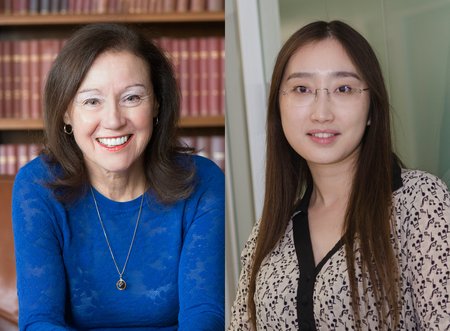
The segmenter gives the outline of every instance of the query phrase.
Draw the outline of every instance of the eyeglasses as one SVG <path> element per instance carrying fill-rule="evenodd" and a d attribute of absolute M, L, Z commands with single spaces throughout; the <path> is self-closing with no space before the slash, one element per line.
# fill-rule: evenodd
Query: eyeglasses
<path fill-rule="evenodd" d="M 99 110 L 103 108 L 106 102 L 106 98 L 102 96 L 90 96 L 77 100 L 73 101 L 84 110 Z M 118 103 L 118 107 L 128 108 L 132 108 L 140 106 L 145 100 L 149 99 L 153 95 L 149 94 L 147 95 L 131 94 L 127 94 L 120 99 Z"/>
<path fill-rule="evenodd" d="M 290 106 L 295 107 L 306 107 L 311 105 L 318 97 L 318 91 L 322 90 L 326 92 L 331 102 L 337 106 L 343 106 L 350 105 L 357 101 L 362 93 L 369 90 L 369 88 L 354 88 L 348 85 L 343 85 L 331 89 L 325 88 L 311 89 L 305 86 L 296 86 L 285 90 L 281 90 L 282 95 L 287 97 Z"/>

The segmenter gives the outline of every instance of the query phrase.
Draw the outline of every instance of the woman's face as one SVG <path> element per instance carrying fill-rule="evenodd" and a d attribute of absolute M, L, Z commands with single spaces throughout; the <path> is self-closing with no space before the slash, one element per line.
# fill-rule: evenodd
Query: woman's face
<path fill-rule="evenodd" d="M 368 120 L 370 97 L 366 84 L 344 49 L 339 42 L 333 39 L 326 40 L 308 44 L 298 49 L 291 57 L 284 72 L 279 99 L 282 125 L 284 133 L 289 143 L 295 151 L 307 161 L 310 166 L 339 163 L 357 157 L 361 140 L 368 124 Z"/>
<path fill-rule="evenodd" d="M 88 170 L 91 175 L 110 173 L 125 173 L 131 171 L 135 168 L 142 170 L 142 155 L 151 137 L 153 129 L 153 119 L 157 114 L 153 111 L 154 106 L 153 89 L 150 81 L 148 65 L 142 59 L 126 51 L 117 52 L 113 51 L 108 51 L 98 56 L 92 65 L 75 96 L 69 110 L 65 113 L 64 122 L 72 126 L 75 140 L 82 152 Z"/>

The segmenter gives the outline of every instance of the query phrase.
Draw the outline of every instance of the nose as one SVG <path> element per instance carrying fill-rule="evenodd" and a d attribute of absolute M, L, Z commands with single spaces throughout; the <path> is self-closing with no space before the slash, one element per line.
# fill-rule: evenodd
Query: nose
<path fill-rule="evenodd" d="M 315 89 L 315 99 L 311 107 L 311 120 L 319 122 L 325 122 L 333 120 L 334 116 L 331 108 L 331 104 L 329 98 L 329 90 L 326 88 Z M 323 92 L 321 97 L 319 96 L 319 92 Z"/>
<path fill-rule="evenodd" d="M 108 129 L 115 130 L 119 128 L 120 128 L 126 124 L 126 119 L 123 114 L 121 108 L 119 107 L 118 106 L 114 100 L 108 100 L 110 101 L 106 103 L 102 116 L 102 123 L 103 127 Z"/>

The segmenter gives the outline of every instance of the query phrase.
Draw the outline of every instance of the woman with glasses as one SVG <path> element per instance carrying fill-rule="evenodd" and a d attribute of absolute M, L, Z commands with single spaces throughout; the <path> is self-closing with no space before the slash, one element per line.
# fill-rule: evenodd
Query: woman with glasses
<path fill-rule="evenodd" d="M 66 44 L 53 64 L 45 87 L 45 149 L 41 156 L 22 168 L 16 178 L 13 196 L 13 221 L 16 250 L 19 304 L 19 328 L 24 330 L 224 330 L 224 177 L 220 169 L 207 159 L 192 155 L 192 149 L 180 145 L 176 135 L 180 98 L 173 70 L 162 51 L 138 32 L 120 25 L 101 24 L 87 26 L 78 31 Z"/>
<path fill-rule="evenodd" d="M 402 165 L 393 152 L 390 133 L 388 96 L 377 58 L 367 41 L 351 27 L 339 21 L 311 23 L 293 34 L 280 51 L 274 68 L 268 102 L 266 188 L 262 217 L 255 226 L 241 256 L 243 265 L 236 299 L 233 306 L 230 330 L 448 330 L 450 323 L 450 228 L 450 196 L 445 184 L 435 177 L 422 171 L 402 169 Z"/>

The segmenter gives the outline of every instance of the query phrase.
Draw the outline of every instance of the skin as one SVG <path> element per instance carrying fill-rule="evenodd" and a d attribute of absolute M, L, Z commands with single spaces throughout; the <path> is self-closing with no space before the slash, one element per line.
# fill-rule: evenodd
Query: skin
<path fill-rule="evenodd" d="M 152 95 L 153 89 L 150 80 L 148 66 L 144 60 L 128 52 L 106 51 L 95 60 L 77 92 L 71 105 L 64 117 L 64 123 L 72 125 L 74 137 L 83 154 L 92 185 L 102 194 L 115 201 L 129 201 L 141 195 L 146 188 L 142 154 L 151 137 L 153 129 L 153 118 L 157 116 L 154 105 L 153 95 L 146 99 L 138 106 L 128 108 L 119 104 L 119 100 L 125 100 L 124 104 L 133 104 L 136 95 Z M 117 146 L 111 146 L 117 144 L 104 138 L 129 137 L 126 142 Z"/>
<path fill-rule="evenodd" d="M 368 91 L 356 96 L 352 102 L 344 107 L 332 101 L 324 90 L 320 90 L 315 101 L 311 105 L 303 107 L 294 107 L 288 96 L 280 94 L 280 108 L 283 131 L 289 143 L 296 152 L 306 160 L 312 174 L 314 185 L 308 212 L 309 227 L 316 266 L 342 237 L 345 214 L 354 174 L 354 167 L 359 155 L 361 141 L 366 128 L 369 124 L 369 111 L 370 95 Z M 325 40 L 308 44 L 298 49 L 292 56 L 287 65 L 283 78 L 282 89 L 288 90 L 293 86 L 307 85 L 314 89 L 328 88 L 331 93 L 336 86 L 347 84 L 357 88 L 367 88 L 361 76 L 344 49 L 338 41 L 330 38 Z"/>

